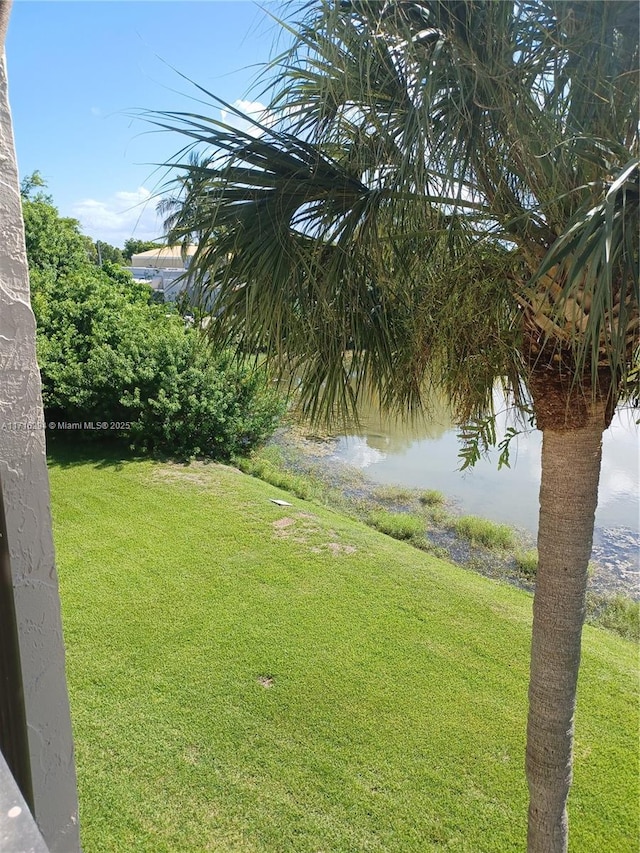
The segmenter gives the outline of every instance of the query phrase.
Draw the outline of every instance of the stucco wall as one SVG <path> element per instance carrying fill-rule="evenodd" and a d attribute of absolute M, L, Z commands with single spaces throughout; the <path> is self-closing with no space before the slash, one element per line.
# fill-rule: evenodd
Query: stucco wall
<path fill-rule="evenodd" d="M 60 607 L 52 538 L 40 379 L 35 357 L 35 323 L 29 300 L 28 275 L 6 73 L 5 57 L 0 58 L 0 470 L 3 487 L 19 630 L 33 782 L 36 820 L 52 853 L 72 853 L 79 850 L 76 784 L 60 616 Z"/>

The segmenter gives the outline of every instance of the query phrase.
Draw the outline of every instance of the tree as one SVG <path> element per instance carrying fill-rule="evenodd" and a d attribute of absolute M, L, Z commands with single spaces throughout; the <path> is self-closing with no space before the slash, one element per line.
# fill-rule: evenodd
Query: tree
<path fill-rule="evenodd" d="M 32 177 L 22 180 L 22 208 L 27 254 L 34 292 L 38 292 L 44 279 L 51 283 L 62 282 L 71 274 L 78 272 L 90 275 L 92 267 L 99 266 L 113 282 L 124 284 L 132 282 L 131 273 L 122 267 L 123 258 L 120 250 L 101 241 L 94 241 L 80 232 L 80 224 L 77 220 L 60 216 L 51 196 L 40 191 L 33 197 L 27 187 L 46 187 L 44 182 L 35 171 Z"/>
<path fill-rule="evenodd" d="M 160 200 L 156 207 L 157 214 L 163 217 L 163 226 L 169 245 L 181 243 L 184 249 L 193 244 L 200 242 L 202 235 L 198 232 L 189 233 L 184 231 L 182 227 L 187 220 L 197 222 L 207 222 L 210 218 L 211 210 L 194 210 L 187 213 L 185 205 L 191 203 L 208 205 L 209 201 L 206 184 L 210 177 L 208 169 L 209 163 L 207 156 L 195 151 L 190 151 L 188 159 L 189 167 L 185 176 L 178 179 L 178 189 Z"/>
<path fill-rule="evenodd" d="M 43 268 L 51 265 L 51 256 L 57 256 L 59 265 L 67 270 L 78 263 L 82 263 L 87 259 L 100 267 L 104 261 L 124 265 L 124 258 L 121 250 L 103 241 L 98 240 L 94 242 L 89 236 L 81 234 L 79 221 L 72 218 L 61 218 L 57 209 L 54 205 L 52 196 L 44 191 L 48 184 L 37 169 L 30 175 L 23 178 L 20 187 L 26 231 L 26 238 L 32 266 Z M 37 244 L 41 253 L 41 257 L 36 257 L 34 249 Z M 45 235 L 49 237 L 48 241 L 44 239 Z"/>
<path fill-rule="evenodd" d="M 638 275 L 638 4 L 613 0 L 494 2 L 487 0 L 317 1 L 303 5 L 300 20 L 287 23 L 295 42 L 277 63 L 268 126 L 246 116 L 251 134 L 212 118 L 182 113 L 153 114 L 151 120 L 210 148 L 207 180 L 198 168 L 194 199 L 187 196 L 172 231 L 203 235 L 191 268 L 220 288 L 212 334 L 251 353 L 264 346 L 269 361 L 299 377 L 305 410 L 317 417 L 353 407 L 362 392 L 373 389 L 386 407 L 415 408 L 426 382 L 443 389 L 470 435 L 489 437 L 494 383 L 502 383 L 520 412 L 531 406 L 543 438 L 537 578 L 534 607 L 526 765 L 530 796 L 528 846 L 530 853 L 566 851 L 568 835 L 566 803 L 571 781 L 574 715 L 588 564 L 591 549 L 603 434 L 620 399 L 637 393 Z M 194 166 L 184 161 L 179 168 L 189 176 Z"/>
<path fill-rule="evenodd" d="M 195 329 L 186 328 L 182 316 L 164 306 L 152 304 L 149 285 L 134 281 L 129 271 L 106 259 L 99 268 L 82 251 L 72 252 L 72 247 L 84 247 L 84 236 L 59 215 L 52 202 L 41 199 L 25 202 L 25 218 L 29 223 L 28 257 L 31 267 L 32 301 L 37 324 L 38 355 L 46 420 L 94 424 L 94 429 L 83 430 L 84 438 L 126 440 L 140 450 L 164 452 L 183 457 L 198 455 L 222 458 L 247 451 L 270 435 L 282 413 L 281 399 L 265 383 L 264 371 L 241 368 L 226 355 L 210 350 Z"/>
<path fill-rule="evenodd" d="M 31 175 L 25 176 L 20 183 L 20 193 L 22 197 L 26 199 L 30 197 L 32 192 L 36 188 L 42 188 L 46 187 L 46 182 L 39 171 L 40 170 L 35 170 Z"/>
<path fill-rule="evenodd" d="M 31 270 L 50 275 L 55 279 L 83 266 L 93 257 L 95 251 L 92 241 L 80 232 L 80 223 L 75 219 L 61 217 L 50 196 L 40 192 L 33 196 L 22 196 L 22 206 L 26 246 Z"/>
<path fill-rule="evenodd" d="M 142 451 L 167 453 L 183 458 L 199 455 L 222 459 L 247 451 L 270 436 L 283 410 L 280 398 L 267 385 L 263 371 L 240 367 L 227 355 L 211 351 L 196 329 L 186 328 L 182 317 L 161 305 L 150 304 L 150 288 L 125 276 L 121 282 L 107 275 L 105 271 L 88 264 L 52 284 L 48 279 L 37 277 L 33 301 L 38 327 L 38 355 L 41 374 L 46 421 L 94 424 L 82 433 L 84 439 L 125 441 Z"/>
<path fill-rule="evenodd" d="M 133 238 L 129 238 L 125 242 L 122 252 L 124 260 L 128 261 L 130 263 L 134 254 L 137 254 L 146 251 L 163 248 L 156 242 L 152 241 L 138 240 Z"/>
<path fill-rule="evenodd" d="M 125 261 L 122 250 L 98 239 L 95 243 L 95 258 L 94 262 L 101 266 L 106 262 L 122 265 L 126 262 Z"/>

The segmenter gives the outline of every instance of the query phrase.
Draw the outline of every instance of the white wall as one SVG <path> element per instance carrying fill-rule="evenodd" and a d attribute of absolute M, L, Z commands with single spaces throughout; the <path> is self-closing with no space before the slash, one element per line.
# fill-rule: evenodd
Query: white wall
<path fill-rule="evenodd" d="M 183 278 L 184 274 L 184 269 L 162 269 L 135 267 L 128 267 L 135 279 L 147 281 L 151 285 L 153 289 L 163 294 L 166 301 L 174 301 L 187 288 L 187 281 Z"/>
<path fill-rule="evenodd" d="M 21 653 L 33 783 L 36 821 L 52 853 L 72 853 L 79 850 L 76 783 L 57 582 L 51 527 L 48 475 L 46 465 L 40 378 L 35 355 L 35 321 L 30 307 L 28 274 L 6 73 L 6 62 L 3 55 L 0 59 L 0 461 Z"/>

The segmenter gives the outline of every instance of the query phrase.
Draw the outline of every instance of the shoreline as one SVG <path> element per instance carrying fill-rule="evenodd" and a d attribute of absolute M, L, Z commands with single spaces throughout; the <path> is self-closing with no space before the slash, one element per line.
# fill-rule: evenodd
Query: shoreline
<path fill-rule="evenodd" d="M 277 461 L 285 471 L 320 482 L 324 500 L 328 503 L 336 502 L 339 509 L 349 509 L 359 516 L 377 509 L 409 514 L 419 508 L 421 489 L 399 486 L 381 486 L 368 477 L 365 472 L 338 459 L 334 453 L 338 438 L 314 435 L 298 425 L 279 428 L 266 446 L 265 451 L 280 457 Z M 513 555 L 472 543 L 451 529 L 452 520 L 464 514 L 458 505 L 444 494 L 440 512 L 422 514 L 425 521 L 425 537 L 429 545 L 424 549 L 439 553 L 456 563 L 489 577 L 502 580 L 531 592 L 535 585 L 534 580 L 518 570 Z M 594 541 L 587 592 L 600 596 L 621 595 L 634 601 L 640 601 L 640 535 L 627 528 L 609 528 L 597 527 L 594 532 Z M 518 551 L 530 551 L 535 548 L 535 538 L 526 530 L 510 526 L 518 542 Z"/>

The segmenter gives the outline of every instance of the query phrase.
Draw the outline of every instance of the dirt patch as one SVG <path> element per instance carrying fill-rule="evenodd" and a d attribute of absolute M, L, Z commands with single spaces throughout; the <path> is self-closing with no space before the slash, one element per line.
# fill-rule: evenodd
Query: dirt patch
<path fill-rule="evenodd" d="M 286 516 L 272 522 L 272 528 L 276 536 L 287 539 L 301 545 L 308 545 L 310 537 L 314 536 L 317 542 L 317 533 L 323 533 L 331 539 L 327 542 L 313 545 L 308 549 L 313 553 L 322 553 L 328 551 L 335 555 L 356 553 L 357 549 L 355 546 L 334 541 L 340 536 L 334 529 L 323 531 L 321 526 L 317 523 L 318 519 L 315 515 L 305 512 L 298 512 L 295 517 Z"/>
<path fill-rule="evenodd" d="M 200 760 L 200 750 L 196 746 L 190 745 L 184 749 L 183 754 L 183 758 L 185 762 L 193 766 L 197 765 Z"/>
<path fill-rule="evenodd" d="M 275 680 L 274 676 L 270 675 L 261 675 L 257 677 L 257 682 L 263 687 L 267 689 L 273 687 Z"/>
<path fill-rule="evenodd" d="M 285 517 L 272 522 L 272 527 L 277 531 L 282 531 L 296 523 L 294 518 Z"/>
<path fill-rule="evenodd" d="M 329 542 L 326 546 L 331 552 L 337 555 L 342 553 L 347 554 L 351 554 L 356 552 L 357 548 L 354 546 L 340 543 L 336 542 Z"/>
<path fill-rule="evenodd" d="M 239 469 L 229 465 L 218 463 L 194 461 L 188 464 L 169 462 L 154 466 L 150 478 L 155 482 L 175 483 L 181 482 L 204 487 L 210 487 L 216 484 L 216 477 L 222 472 L 242 473 Z"/>
<path fill-rule="evenodd" d="M 305 543 L 310 535 L 319 531 L 320 529 L 318 525 L 313 523 L 318 518 L 312 514 L 300 512 L 296 514 L 295 518 L 287 516 L 272 522 L 272 527 L 277 535 L 281 537 L 292 537 L 294 542 Z"/>
<path fill-rule="evenodd" d="M 310 550 L 314 553 L 319 554 L 328 551 L 335 556 L 343 554 L 353 554 L 358 550 L 354 545 L 349 545 L 336 542 L 329 542 L 322 545 L 313 547 Z"/>

